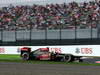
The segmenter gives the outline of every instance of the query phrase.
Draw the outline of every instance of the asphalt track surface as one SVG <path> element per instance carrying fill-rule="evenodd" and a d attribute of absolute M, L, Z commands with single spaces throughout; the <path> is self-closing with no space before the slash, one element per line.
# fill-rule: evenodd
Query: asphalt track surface
<path fill-rule="evenodd" d="M 74 65 L 60 64 L 39 64 L 25 63 L 15 63 L 9 62 L 11 63 L 0 62 L 0 75 L 100 75 L 100 66 L 93 66 L 89 65 L 91 66 L 78 65 Z"/>

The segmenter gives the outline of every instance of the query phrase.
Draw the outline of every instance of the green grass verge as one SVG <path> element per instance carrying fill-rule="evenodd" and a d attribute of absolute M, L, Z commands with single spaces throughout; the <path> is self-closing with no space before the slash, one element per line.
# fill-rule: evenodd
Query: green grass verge
<path fill-rule="evenodd" d="M 21 61 L 20 55 L 16 55 L 8 54 L 0 54 L 0 62 L 3 61 Z"/>
<path fill-rule="evenodd" d="M 100 64 L 96 64 L 86 63 L 77 62 L 69 63 L 64 62 L 50 61 L 39 61 L 35 60 L 27 61 L 23 61 L 20 56 L 21 55 L 11 55 L 5 54 L 7 55 L 1 54 L 0 55 L 0 62 L 13 62 L 22 63 L 26 63 L 39 64 L 62 64 L 75 65 L 89 65 L 100 66 Z"/>

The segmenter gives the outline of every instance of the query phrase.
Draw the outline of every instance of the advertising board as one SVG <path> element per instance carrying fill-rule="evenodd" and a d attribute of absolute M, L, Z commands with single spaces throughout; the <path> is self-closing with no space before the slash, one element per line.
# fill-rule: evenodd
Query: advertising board
<path fill-rule="evenodd" d="M 66 46 L 1 46 L 0 49 L 0 54 L 20 54 L 20 48 L 25 47 L 30 47 L 32 50 L 33 51 L 40 48 L 44 48 L 48 47 L 50 52 L 54 52 L 64 54 L 71 54 L 75 56 L 93 56 L 100 57 L 100 53 L 99 48 L 100 50 L 100 45 L 78 45 L 68 46 L 64 45 Z"/>

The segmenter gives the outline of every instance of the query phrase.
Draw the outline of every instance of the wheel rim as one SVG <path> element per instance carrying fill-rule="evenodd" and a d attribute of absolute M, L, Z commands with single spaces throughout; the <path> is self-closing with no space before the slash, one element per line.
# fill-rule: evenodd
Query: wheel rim
<path fill-rule="evenodd" d="M 70 55 L 66 55 L 65 58 L 65 59 L 66 62 L 70 62 L 71 60 L 71 56 Z"/>
<path fill-rule="evenodd" d="M 24 53 L 22 56 L 23 61 L 24 60 L 28 60 L 29 58 L 29 54 L 28 53 Z"/>

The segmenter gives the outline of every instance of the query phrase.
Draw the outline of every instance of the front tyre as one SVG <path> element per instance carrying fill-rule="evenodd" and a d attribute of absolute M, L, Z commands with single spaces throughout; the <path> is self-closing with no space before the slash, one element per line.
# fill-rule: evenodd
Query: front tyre
<path fill-rule="evenodd" d="M 29 60 L 30 59 L 29 54 L 28 52 L 24 52 L 22 55 L 22 59 L 25 60 Z"/>
<path fill-rule="evenodd" d="M 66 62 L 73 62 L 74 60 L 74 56 L 69 54 L 68 54 L 64 56 L 62 60 Z"/>

